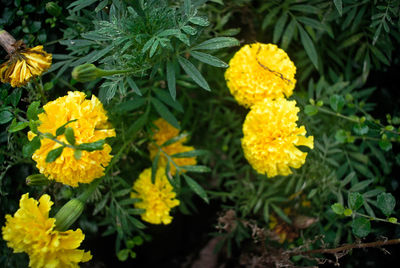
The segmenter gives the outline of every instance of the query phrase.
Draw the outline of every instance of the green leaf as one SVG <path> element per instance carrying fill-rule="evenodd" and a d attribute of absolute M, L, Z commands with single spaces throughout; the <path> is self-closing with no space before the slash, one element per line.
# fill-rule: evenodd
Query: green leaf
<path fill-rule="evenodd" d="M 273 204 L 271 204 L 271 206 L 275 213 L 283 220 L 289 224 L 293 223 L 292 222 L 291 219 L 287 216 L 281 208 Z"/>
<path fill-rule="evenodd" d="M 211 91 L 207 82 L 201 74 L 193 64 L 188 60 L 180 56 L 178 56 L 178 61 L 181 66 L 188 75 L 201 87 L 208 91 Z"/>
<path fill-rule="evenodd" d="M 307 114 L 305 115 L 312 116 L 318 113 L 318 108 L 316 106 L 312 105 L 306 105 L 304 111 Z"/>
<path fill-rule="evenodd" d="M 71 123 L 77 121 L 77 119 L 72 119 L 74 120 L 71 120 L 67 122 L 61 126 L 57 128 L 56 132 L 56 136 L 58 136 L 64 134 L 65 130 L 65 126 L 66 126 Z"/>
<path fill-rule="evenodd" d="M 207 195 L 204 189 L 194 180 L 184 173 L 183 172 L 183 176 L 186 182 L 191 189 L 200 197 L 208 204 L 209 202 L 209 200 Z"/>
<path fill-rule="evenodd" d="M 332 109 L 336 112 L 340 112 L 343 109 L 345 102 L 344 98 L 340 95 L 335 94 L 330 97 L 330 105 Z"/>
<path fill-rule="evenodd" d="M 353 128 L 354 133 L 361 136 L 367 134 L 369 130 L 369 127 L 367 125 L 363 124 L 359 124 L 361 123 L 354 125 Z"/>
<path fill-rule="evenodd" d="M 298 27 L 300 35 L 301 42 L 308 56 L 315 67 L 318 71 L 318 55 L 313 42 L 308 34 L 303 28 L 302 26 L 298 24 Z"/>
<path fill-rule="evenodd" d="M 336 204 L 331 205 L 331 207 L 334 212 L 335 213 L 339 215 L 342 215 L 344 213 L 344 209 L 343 205 L 339 203 L 334 203 Z"/>
<path fill-rule="evenodd" d="M 157 89 L 153 89 L 153 91 L 156 95 L 159 100 L 171 107 L 180 112 L 182 112 L 184 111 L 182 105 L 177 101 L 172 98 L 171 95 L 164 90 L 162 90 L 155 88 Z"/>
<path fill-rule="evenodd" d="M 293 36 L 296 28 L 296 21 L 293 19 L 288 25 L 285 30 L 283 34 L 282 39 L 281 46 L 283 50 L 286 50 L 291 42 Z"/>
<path fill-rule="evenodd" d="M 341 129 L 340 129 L 336 132 L 335 136 L 335 140 L 341 143 L 345 143 L 347 140 L 347 134 L 345 130 Z"/>
<path fill-rule="evenodd" d="M 41 112 L 39 108 L 40 104 L 40 102 L 38 101 L 33 101 L 29 106 L 27 110 L 27 118 L 30 120 L 38 120 L 38 114 Z"/>
<path fill-rule="evenodd" d="M 391 150 L 392 148 L 392 143 L 388 140 L 380 140 L 379 142 L 379 146 L 382 150 L 387 151 Z"/>
<path fill-rule="evenodd" d="M 129 256 L 130 250 L 131 249 L 122 249 L 124 250 L 120 250 L 117 254 L 117 257 L 119 261 L 123 261 L 122 262 L 127 260 Z"/>
<path fill-rule="evenodd" d="M 378 195 L 377 200 L 377 207 L 382 211 L 385 216 L 389 216 L 393 211 L 396 204 L 396 201 L 392 194 L 388 193 L 382 193 Z"/>
<path fill-rule="evenodd" d="M 156 175 L 157 173 L 159 160 L 160 154 L 161 151 L 159 149 L 158 151 L 154 159 L 153 158 L 151 173 L 151 180 L 152 184 L 155 184 Z"/>
<path fill-rule="evenodd" d="M 198 45 L 192 48 L 194 50 L 211 50 L 218 49 L 235 46 L 239 46 L 240 44 L 238 40 L 234 38 L 230 37 L 217 37 L 205 41 Z"/>
<path fill-rule="evenodd" d="M 137 97 L 136 99 L 130 100 L 127 101 L 116 105 L 114 110 L 116 113 L 123 114 L 134 110 L 142 106 L 146 103 L 146 99 Z"/>
<path fill-rule="evenodd" d="M 95 142 L 89 143 L 83 143 L 76 146 L 76 149 L 80 150 L 84 150 L 90 152 L 98 150 L 102 150 L 105 143 L 105 140 L 103 139 Z"/>
<path fill-rule="evenodd" d="M 129 128 L 127 132 L 127 136 L 134 135 L 144 126 L 147 121 L 148 115 L 149 114 L 145 113 L 139 117 Z"/>
<path fill-rule="evenodd" d="M 188 136 L 189 136 L 189 133 L 183 133 L 179 134 L 179 135 L 172 138 L 161 145 L 161 147 L 164 147 L 170 145 L 183 139 Z"/>
<path fill-rule="evenodd" d="M 169 123 L 173 126 L 178 129 L 180 129 L 179 123 L 178 122 L 174 115 L 171 113 L 165 105 L 155 98 L 151 98 L 151 102 L 155 108 L 158 114 L 163 118 Z"/>
<path fill-rule="evenodd" d="M 10 101 L 13 106 L 16 107 L 18 104 L 20 100 L 22 92 L 20 88 L 15 88 L 17 89 L 14 89 L 12 93 L 9 96 Z"/>
<path fill-rule="evenodd" d="M 200 17 L 193 17 L 189 19 L 189 23 L 190 22 L 196 25 L 205 27 L 206 26 L 210 25 L 209 24 L 208 20 Z"/>
<path fill-rule="evenodd" d="M 277 43 L 279 40 L 281 36 L 285 25 L 288 18 L 288 14 L 286 13 L 284 13 L 277 21 L 275 24 L 273 35 L 273 43 Z"/>
<path fill-rule="evenodd" d="M 203 155 L 210 153 L 209 152 L 205 150 L 193 150 L 191 151 L 184 152 L 173 154 L 175 155 L 171 155 L 171 157 L 176 158 L 186 158 L 195 157 Z"/>
<path fill-rule="evenodd" d="M 209 54 L 204 53 L 196 51 L 192 51 L 191 54 L 193 57 L 200 61 L 213 66 L 223 68 L 227 68 L 229 65 L 224 62 L 216 57 Z"/>
<path fill-rule="evenodd" d="M 25 128 L 29 125 L 29 122 L 18 122 L 18 124 L 15 118 L 14 118 L 8 130 L 9 133 L 13 133 L 21 130 Z"/>
<path fill-rule="evenodd" d="M 30 158 L 36 150 L 40 148 L 41 145 L 40 138 L 39 136 L 35 136 L 31 141 L 23 146 L 22 151 L 24 157 L 26 157 Z"/>
<path fill-rule="evenodd" d="M 131 216 L 128 217 L 128 218 L 133 225 L 137 228 L 140 229 L 144 229 L 146 226 L 141 222 L 135 218 Z"/>
<path fill-rule="evenodd" d="M 134 80 L 129 77 L 126 78 L 126 79 L 129 85 L 134 91 L 137 95 L 142 96 L 142 94 L 138 87 L 134 81 Z"/>
<path fill-rule="evenodd" d="M 369 220 L 365 218 L 361 217 L 356 217 L 358 218 L 354 218 L 352 222 L 352 230 L 355 235 L 359 237 L 364 237 L 366 236 L 370 233 L 371 229 L 371 225 Z"/>
<path fill-rule="evenodd" d="M 354 211 L 360 208 L 363 204 L 364 203 L 364 199 L 362 195 L 358 192 L 350 192 L 348 196 L 348 200 L 349 206 Z"/>
<path fill-rule="evenodd" d="M 64 146 L 62 146 L 58 148 L 52 150 L 48 153 L 45 161 L 48 163 L 54 162 L 62 153 L 63 152 Z"/>
<path fill-rule="evenodd" d="M 0 124 L 4 124 L 7 123 L 12 120 L 14 116 L 13 115 L 11 112 L 7 111 L 4 111 L 0 112 Z"/>
<path fill-rule="evenodd" d="M 375 180 L 371 179 L 369 180 L 367 180 L 359 182 L 353 185 L 350 189 L 350 191 L 355 192 L 357 192 L 363 190 Z"/>
<path fill-rule="evenodd" d="M 197 33 L 196 29 L 188 25 L 186 25 L 182 27 L 182 30 L 186 33 L 190 35 L 195 35 Z"/>
<path fill-rule="evenodd" d="M 170 61 L 168 61 L 166 65 L 167 82 L 168 86 L 169 92 L 173 100 L 177 99 L 176 98 L 176 80 L 175 73 L 174 62 Z"/>
<path fill-rule="evenodd" d="M 153 55 L 154 55 L 159 44 L 160 43 L 159 40 L 155 40 L 156 41 L 152 44 L 149 54 L 150 59 Z"/>
<path fill-rule="evenodd" d="M 340 16 L 342 16 L 342 12 L 343 8 L 342 4 L 342 0 L 333 0 L 333 1 Z"/>
<path fill-rule="evenodd" d="M 67 127 L 65 130 L 65 134 L 64 132 L 67 142 L 72 145 L 75 145 L 76 140 L 75 139 L 74 131 L 71 127 Z"/>
<path fill-rule="evenodd" d="M 351 216 L 353 213 L 352 209 L 348 208 L 346 208 L 343 213 L 344 216 Z"/>
<path fill-rule="evenodd" d="M 186 166 L 180 166 L 180 168 L 185 170 L 189 172 L 193 172 L 202 173 L 210 172 L 212 170 L 209 167 L 200 165 L 188 165 Z"/>

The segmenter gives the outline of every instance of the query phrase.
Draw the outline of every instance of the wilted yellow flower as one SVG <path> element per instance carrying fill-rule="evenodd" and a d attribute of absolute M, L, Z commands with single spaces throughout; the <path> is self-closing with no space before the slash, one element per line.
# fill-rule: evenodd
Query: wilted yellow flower
<path fill-rule="evenodd" d="M 167 141 L 179 135 L 179 130 L 177 129 L 161 118 L 158 118 L 153 124 L 159 129 L 155 129 L 154 132 L 153 138 L 155 142 L 158 146 L 160 146 Z M 162 147 L 162 149 L 167 155 L 171 156 L 177 153 L 181 153 L 191 151 L 196 149 L 191 146 L 186 146 L 182 144 L 187 141 L 186 136 L 180 140 L 174 143 L 167 146 Z M 175 163 L 179 166 L 192 165 L 196 165 L 197 162 L 195 157 L 188 158 L 172 158 Z M 150 153 L 150 157 L 153 161 L 159 150 L 155 144 L 150 143 L 148 147 Z M 159 166 L 166 166 L 168 160 L 162 152 L 159 159 Z M 172 163 L 170 166 L 170 171 L 172 175 L 176 175 L 176 168 Z"/>
<path fill-rule="evenodd" d="M 85 100 L 86 95 L 82 92 L 76 91 L 74 92 L 68 92 L 67 96 L 61 97 L 44 105 L 43 108 L 45 112 L 38 115 L 39 119 L 41 123 L 37 130 L 43 133 L 49 133 L 56 135 L 57 128 L 72 120 L 78 120 L 68 124 L 74 131 L 75 140 L 77 145 L 84 143 L 88 143 L 95 142 L 110 137 L 115 136 L 115 130 L 110 128 L 106 113 L 101 102 L 93 94 L 91 100 Z M 41 147 L 34 153 L 32 157 L 37 163 L 37 167 L 41 173 L 58 182 L 76 187 L 80 183 L 90 183 L 91 181 L 104 175 L 104 169 L 111 160 L 111 147 L 107 144 L 104 145 L 103 149 L 90 152 L 86 151 L 82 151 L 81 157 L 78 161 L 74 156 L 74 149 L 65 147 L 61 155 L 54 162 L 48 163 L 46 161 L 47 154 L 52 150 L 60 147 L 61 145 L 50 139 L 45 138 L 41 140 Z M 57 137 L 57 139 L 67 143 L 64 134 Z M 34 134 L 30 132 L 28 134 L 29 139 L 33 138 Z"/>
<path fill-rule="evenodd" d="M 45 194 L 40 197 L 39 202 L 32 198 L 26 193 L 20 198 L 20 207 L 14 215 L 6 215 L 6 224 L 2 228 L 3 239 L 7 241 L 7 245 L 13 249 L 15 253 L 26 252 L 30 257 L 29 267 L 39 268 L 44 267 L 79 267 L 78 262 L 88 262 L 92 257 L 90 253 L 83 250 L 77 249 L 80 245 L 84 238 L 84 235 L 80 229 L 62 232 L 55 230 L 55 218 L 49 218 L 49 212 L 53 203 L 50 200 L 50 196 Z"/>
<path fill-rule="evenodd" d="M 43 50 L 43 46 L 37 46 L 33 48 L 23 48 L 23 45 L 17 42 L 15 46 L 19 47 L 10 55 L 10 59 L 4 63 L 0 65 L 0 78 L 1 82 L 6 83 L 10 83 L 12 87 L 19 87 L 27 84 L 31 78 L 35 76 L 39 76 L 48 69 L 50 68 L 52 60 L 52 54 L 47 53 Z"/>
<path fill-rule="evenodd" d="M 134 192 L 130 193 L 132 198 L 140 198 L 142 201 L 134 203 L 134 207 L 147 210 L 140 216 L 143 220 L 153 224 L 169 224 L 172 220 L 172 216 L 169 215 L 170 209 L 180 204 L 179 200 L 175 199 L 176 195 L 171 184 L 166 177 L 164 168 L 159 168 L 157 171 L 154 185 L 151 181 L 151 173 L 152 175 L 151 167 L 143 171 L 139 176 L 139 178 L 134 182 L 133 187 Z"/>
<path fill-rule="evenodd" d="M 245 107 L 250 107 L 256 103 L 266 98 L 287 97 L 291 96 L 296 82 L 295 78 L 296 68 L 294 64 L 289 58 L 285 51 L 272 44 L 255 43 L 243 46 L 234 56 L 229 63 L 229 67 L 225 73 L 225 77 L 229 90 L 239 104 Z"/>
<path fill-rule="evenodd" d="M 313 136 L 305 137 L 306 133 L 304 126 L 297 127 L 296 121 L 298 120 L 297 114 L 299 111 L 295 101 L 289 101 L 283 98 L 279 98 L 274 100 L 267 99 L 252 106 L 250 111 L 246 117 L 243 127 L 242 147 L 246 158 L 250 164 L 258 173 L 265 174 L 269 177 L 273 177 L 277 175 L 288 175 L 292 173 L 289 167 L 298 168 L 304 164 L 307 153 L 299 150 L 296 146 L 303 145 L 313 149 Z"/>

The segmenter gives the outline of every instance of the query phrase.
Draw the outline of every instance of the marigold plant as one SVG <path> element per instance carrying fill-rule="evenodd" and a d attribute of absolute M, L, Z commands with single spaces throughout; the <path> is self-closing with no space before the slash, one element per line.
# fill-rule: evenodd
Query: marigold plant
<path fill-rule="evenodd" d="M 295 101 L 289 101 L 283 98 L 279 98 L 274 100 L 267 99 L 254 105 L 246 117 L 243 127 L 242 147 L 246 158 L 250 164 L 258 173 L 265 174 L 269 177 L 273 177 L 277 175 L 288 175 L 292 173 L 289 167 L 298 168 L 304 164 L 307 154 L 296 147 L 302 145 L 313 148 L 313 136 L 305 137 L 306 133 L 304 126 L 298 127 L 296 123 L 298 119 L 297 113 L 300 111 Z"/>
<path fill-rule="evenodd" d="M 30 257 L 29 267 L 37 268 L 44 267 L 79 267 L 78 263 L 89 261 L 92 257 L 90 253 L 83 250 L 77 249 L 85 237 L 80 228 L 74 231 L 70 230 L 62 232 L 56 230 L 55 227 L 56 218 L 49 218 L 49 212 L 53 203 L 50 199 L 49 195 L 45 194 L 40 197 L 39 201 L 29 197 L 28 193 L 22 195 L 19 203 L 21 207 L 15 212 L 14 216 L 6 215 L 6 222 L 2 229 L 3 240 L 7 241 L 7 245 L 13 249 L 15 253 L 26 252 Z"/>
<path fill-rule="evenodd" d="M 152 174 L 151 168 L 146 169 L 140 174 L 138 179 L 134 182 L 133 187 L 134 192 L 130 193 L 132 198 L 139 198 L 142 200 L 134 203 L 135 208 L 145 209 L 145 212 L 140 217 L 145 221 L 154 224 L 169 224 L 173 220 L 169 213 L 172 208 L 179 205 L 180 201 L 176 198 L 176 194 L 173 190 L 172 186 L 166 177 L 164 168 L 159 168 L 156 174 L 154 184 L 151 180 Z"/>
<path fill-rule="evenodd" d="M 76 144 L 90 143 L 98 141 L 106 138 L 115 136 L 115 130 L 110 127 L 106 113 L 101 102 L 93 94 L 91 100 L 86 100 L 84 92 L 75 91 L 48 103 L 43 106 L 44 112 L 38 115 L 41 123 L 37 130 L 42 133 L 49 133 L 55 136 L 59 141 L 66 142 L 65 134 L 59 135 L 56 134 L 57 129 L 67 123 L 69 127 L 73 129 Z M 39 149 L 37 149 L 31 158 L 37 162 L 37 167 L 41 173 L 58 182 L 72 186 L 78 186 L 78 183 L 89 183 L 95 179 L 104 175 L 104 167 L 107 166 L 111 159 L 111 147 L 106 143 L 102 150 L 88 151 L 83 150 L 79 159 L 74 154 L 76 150 L 69 147 L 64 148 L 61 155 L 53 162 L 46 161 L 48 153 L 53 150 L 60 147 L 60 144 L 53 139 L 43 138 Z M 28 136 L 30 140 L 36 135 L 29 131 Z"/>
<path fill-rule="evenodd" d="M 229 67 L 225 73 L 225 77 L 229 90 L 239 104 L 245 107 L 250 107 L 256 103 L 267 98 L 283 97 L 284 96 L 288 97 L 292 95 L 296 81 L 294 77 L 296 72 L 296 68 L 294 64 L 290 59 L 285 51 L 272 44 L 253 43 L 242 47 L 229 62 Z"/>

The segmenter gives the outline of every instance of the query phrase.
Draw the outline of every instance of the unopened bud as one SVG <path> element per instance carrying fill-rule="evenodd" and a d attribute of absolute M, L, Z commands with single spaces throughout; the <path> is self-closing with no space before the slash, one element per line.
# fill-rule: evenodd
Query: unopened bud
<path fill-rule="evenodd" d="M 57 17 L 61 14 L 62 9 L 57 3 L 53 2 L 48 2 L 45 7 L 46 11 L 51 15 Z"/>
<path fill-rule="evenodd" d="M 102 76 L 102 70 L 98 69 L 94 64 L 84 64 L 78 66 L 73 69 L 72 73 L 72 77 L 76 80 L 80 82 L 88 82 L 97 79 L 97 78 Z"/>
<path fill-rule="evenodd" d="M 56 222 L 55 221 L 56 227 L 56 229 L 60 231 L 66 231 L 79 217 L 82 213 L 84 208 L 84 203 L 81 201 L 77 199 L 73 199 L 68 202 L 59 210 L 55 216 Z"/>
<path fill-rule="evenodd" d="M 49 184 L 49 180 L 48 179 L 45 175 L 41 174 L 33 174 L 35 175 L 31 175 L 26 178 L 26 184 L 29 186 L 44 186 Z"/>

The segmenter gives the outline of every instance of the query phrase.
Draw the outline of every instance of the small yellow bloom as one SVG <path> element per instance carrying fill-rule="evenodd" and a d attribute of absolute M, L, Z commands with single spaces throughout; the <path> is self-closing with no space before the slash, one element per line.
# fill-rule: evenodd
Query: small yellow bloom
<path fill-rule="evenodd" d="M 49 212 L 53 203 L 50 200 L 50 196 L 46 194 L 40 197 L 39 202 L 32 198 L 26 193 L 20 198 L 20 207 L 14 215 L 6 215 L 6 224 L 2 228 L 3 239 L 7 241 L 7 245 L 13 249 L 15 253 L 26 252 L 30 257 L 29 267 L 38 268 L 44 267 L 48 268 L 53 267 L 68 267 L 70 268 L 79 267 L 78 262 L 88 262 L 92 257 L 90 253 L 83 250 L 77 249 L 80 245 L 84 238 L 84 235 L 80 229 L 62 232 L 55 230 L 55 218 L 49 218 Z"/>
<path fill-rule="evenodd" d="M 171 184 L 169 182 L 165 174 L 165 169 L 160 167 L 157 171 L 154 185 L 151 181 L 151 176 L 152 172 L 150 167 L 141 173 L 138 179 L 134 182 L 133 187 L 134 192 L 130 193 L 132 198 L 140 198 L 142 201 L 134 203 L 134 207 L 147 210 L 140 216 L 143 220 L 153 224 L 169 224 L 172 220 L 172 216 L 169 215 L 170 209 L 180 204 L 179 200 L 175 199 L 176 195 Z"/>
<path fill-rule="evenodd" d="M 243 46 L 234 56 L 229 63 L 229 67 L 225 73 L 225 77 L 229 90 L 239 104 L 247 108 L 266 98 L 287 97 L 291 96 L 296 82 L 295 78 L 296 68 L 294 64 L 287 55 L 285 51 L 272 44 L 255 43 Z"/>
<path fill-rule="evenodd" d="M 160 146 L 167 141 L 179 135 L 179 130 L 174 127 L 164 120 L 164 119 L 160 118 L 153 123 L 158 129 L 154 130 L 153 138 L 155 142 L 158 146 Z M 174 143 L 167 146 L 162 147 L 162 150 L 169 156 L 173 155 L 177 153 L 181 153 L 191 151 L 195 149 L 195 148 L 191 146 L 186 146 L 182 144 L 187 141 L 186 137 Z M 192 165 L 196 165 L 197 162 L 195 157 L 188 158 L 172 158 L 175 163 L 179 166 Z M 150 143 L 148 147 L 150 153 L 150 157 L 153 161 L 159 150 L 155 144 Z M 163 153 L 160 154 L 159 163 L 160 166 L 166 166 L 168 160 Z M 171 162 L 170 167 L 170 171 L 172 175 L 176 175 L 176 169 L 175 167 Z"/>
<path fill-rule="evenodd" d="M 85 100 L 86 95 L 82 92 L 76 91 L 74 92 L 68 92 L 67 96 L 61 97 L 44 105 L 43 108 L 45 112 L 38 115 L 39 119 L 41 123 L 37 130 L 43 133 L 49 133 L 56 135 L 57 128 L 74 119 L 78 120 L 70 123 L 66 126 L 73 128 L 77 145 L 84 143 L 89 143 L 110 137 L 115 136 L 115 130 L 110 128 L 106 113 L 101 102 L 93 94 L 91 100 Z M 46 161 L 47 154 L 52 150 L 61 146 L 53 140 L 45 138 L 41 140 L 41 147 L 34 153 L 32 157 L 37 163 L 37 167 L 41 173 L 58 182 L 75 187 L 80 183 L 89 183 L 95 179 L 104 175 L 104 169 L 111 160 L 111 147 L 107 144 L 104 145 L 103 150 L 99 150 L 90 152 L 86 151 L 82 151 L 81 159 L 77 160 L 74 156 L 74 149 L 66 147 L 60 156 L 54 162 L 48 163 Z M 57 137 L 58 140 L 67 143 L 64 134 Z M 34 138 L 34 133 L 28 132 L 28 139 Z"/>
<path fill-rule="evenodd" d="M 50 68 L 52 60 L 52 54 L 47 53 L 43 50 L 43 46 L 37 46 L 33 48 L 24 48 L 20 45 L 11 55 L 9 60 L 4 63 L 0 65 L 0 78 L 1 82 L 6 83 L 10 83 L 12 87 L 19 87 L 25 85 L 29 82 L 31 78 L 35 76 L 40 76 L 44 72 Z"/>
<path fill-rule="evenodd" d="M 258 173 L 265 174 L 269 177 L 273 177 L 277 175 L 288 175 L 292 173 L 289 167 L 298 168 L 304 164 L 307 153 L 299 150 L 296 146 L 303 145 L 313 149 L 313 136 L 305 137 L 306 133 L 304 126 L 297 127 L 296 121 L 298 120 L 297 114 L 299 111 L 295 101 L 289 101 L 283 98 L 279 98 L 275 100 L 266 99 L 252 106 L 250 111 L 246 117 L 243 127 L 242 147 L 246 158 L 250 164 Z"/>

